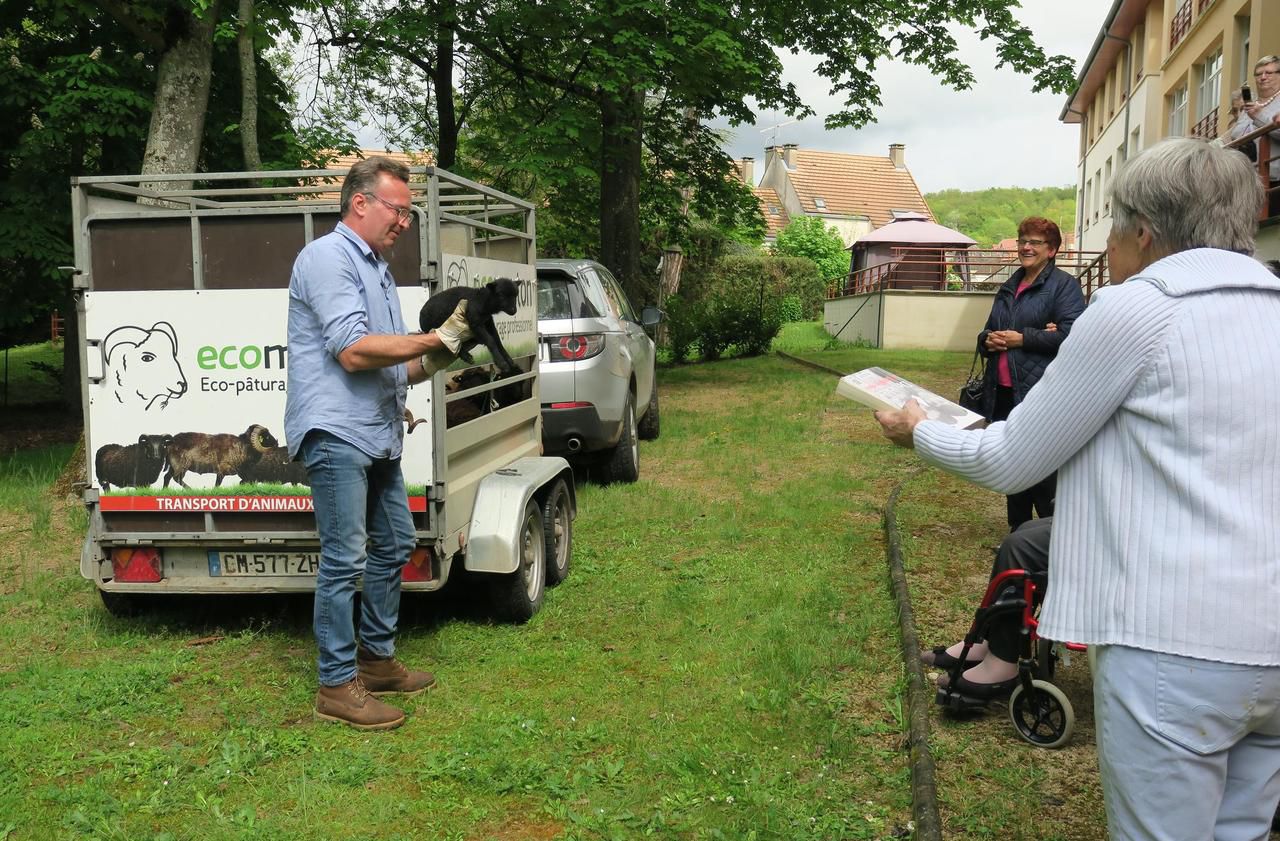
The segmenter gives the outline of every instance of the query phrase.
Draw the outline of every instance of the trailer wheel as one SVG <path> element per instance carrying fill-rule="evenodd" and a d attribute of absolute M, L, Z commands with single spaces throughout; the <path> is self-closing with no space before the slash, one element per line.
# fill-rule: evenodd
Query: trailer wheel
<path fill-rule="evenodd" d="M 543 527 L 545 540 L 546 566 L 546 586 L 556 586 L 568 576 L 572 550 L 572 502 L 564 479 L 555 482 L 546 496 L 542 506 Z"/>
<path fill-rule="evenodd" d="M 525 509 L 518 548 L 519 562 L 517 569 L 511 574 L 494 576 L 494 603 L 500 614 L 514 622 L 521 623 L 528 621 L 542 606 L 546 576 L 546 541 L 543 528 L 543 509 L 537 500 L 530 500 Z"/>

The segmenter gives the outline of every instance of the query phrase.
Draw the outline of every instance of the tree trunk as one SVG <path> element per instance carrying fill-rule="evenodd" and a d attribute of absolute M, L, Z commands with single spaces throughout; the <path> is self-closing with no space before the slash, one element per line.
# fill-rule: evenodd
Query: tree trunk
<path fill-rule="evenodd" d="M 657 307 L 664 309 L 668 298 L 678 293 L 683 265 L 683 252 L 679 245 L 671 245 L 664 249 L 659 280 Z M 667 326 L 664 320 L 659 324 L 657 334 L 657 342 L 659 346 L 667 346 Z"/>
<path fill-rule="evenodd" d="M 602 262 L 616 277 L 628 292 L 640 289 L 640 250 L 639 183 L 642 167 L 642 144 L 644 109 L 644 91 L 621 91 L 617 101 L 605 95 L 601 101 L 602 132 L 600 253 Z"/>
<path fill-rule="evenodd" d="M 240 134 L 246 171 L 261 171 L 262 165 L 258 142 L 258 95 L 257 88 L 254 14 L 255 10 L 254 0 L 239 0 L 237 45 L 241 75 L 241 103 Z"/>
<path fill-rule="evenodd" d="M 436 112 L 438 131 L 438 145 L 436 165 L 444 169 L 452 169 L 455 165 L 458 143 L 458 127 L 455 106 L 453 84 L 454 43 L 457 8 L 454 0 L 444 0 L 440 6 L 434 71 L 432 81 L 436 104 Z"/>
<path fill-rule="evenodd" d="M 142 167 L 142 174 L 162 174 L 194 172 L 197 168 L 209 95 L 214 33 L 218 13 L 217 0 L 212 0 L 201 18 L 191 12 L 185 13 L 186 31 L 169 43 L 158 64 L 155 100 Z M 189 189 L 190 182 L 148 182 L 140 185 L 145 189 L 164 190 Z"/>

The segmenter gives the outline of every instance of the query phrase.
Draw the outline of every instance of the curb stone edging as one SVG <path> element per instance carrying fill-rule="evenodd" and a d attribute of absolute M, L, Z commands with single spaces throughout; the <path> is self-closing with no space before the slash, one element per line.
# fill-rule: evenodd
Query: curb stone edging
<path fill-rule="evenodd" d="M 921 663 L 919 638 L 915 626 L 908 587 L 902 562 L 900 542 L 896 520 L 896 507 L 899 495 L 909 478 L 894 487 L 884 510 L 884 528 L 887 546 L 887 558 L 892 592 L 898 605 L 901 647 L 908 681 L 908 729 L 907 742 L 911 768 L 913 813 L 916 841 L 942 841 L 935 777 L 935 765 L 929 744 L 929 721 L 928 710 L 932 700 Z"/>
<path fill-rule="evenodd" d="M 908 727 L 906 742 L 911 773 L 914 834 L 915 841 L 942 841 L 935 775 L 936 768 L 929 744 L 929 721 L 928 710 L 932 700 L 922 666 L 919 638 L 916 630 L 902 558 L 896 515 L 897 500 L 909 477 L 894 487 L 884 508 L 883 523 L 886 540 L 886 557 L 892 593 L 897 603 L 902 653 L 907 677 Z M 840 370 L 781 351 L 774 352 L 782 358 L 838 377 L 845 376 Z M 926 468 L 920 468 L 911 475 L 918 475 Z"/>

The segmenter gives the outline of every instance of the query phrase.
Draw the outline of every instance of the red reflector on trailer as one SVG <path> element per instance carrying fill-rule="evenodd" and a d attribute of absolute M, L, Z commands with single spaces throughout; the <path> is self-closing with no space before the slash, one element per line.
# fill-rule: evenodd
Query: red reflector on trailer
<path fill-rule="evenodd" d="M 560 402 L 548 404 L 551 409 L 591 408 L 593 404 L 589 402 L 581 401 L 576 401 L 572 402 Z"/>
<path fill-rule="evenodd" d="M 417 582 L 432 581 L 433 575 L 430 550 L 426 548 L 417 548 L 412 552 L 409 560 L 402 569 L 402 581 L 411 582 Z"/>
<path fill-rule="evenodd" d="M 163 580 L 161 555 L 159 550 L 153 547 L 126 547 L 112 549 L 112 563 L 115 582 L 155 583 Z"/>

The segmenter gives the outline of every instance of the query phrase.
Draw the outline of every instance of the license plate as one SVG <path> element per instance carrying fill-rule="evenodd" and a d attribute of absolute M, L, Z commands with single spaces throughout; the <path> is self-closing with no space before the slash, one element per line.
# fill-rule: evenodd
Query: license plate
<path fill-rule="evenodd" d="M 262 552 L 210 551 L 209 556 L 210 576 L 315 576 L 321 558 L 319 552 Z"/>

